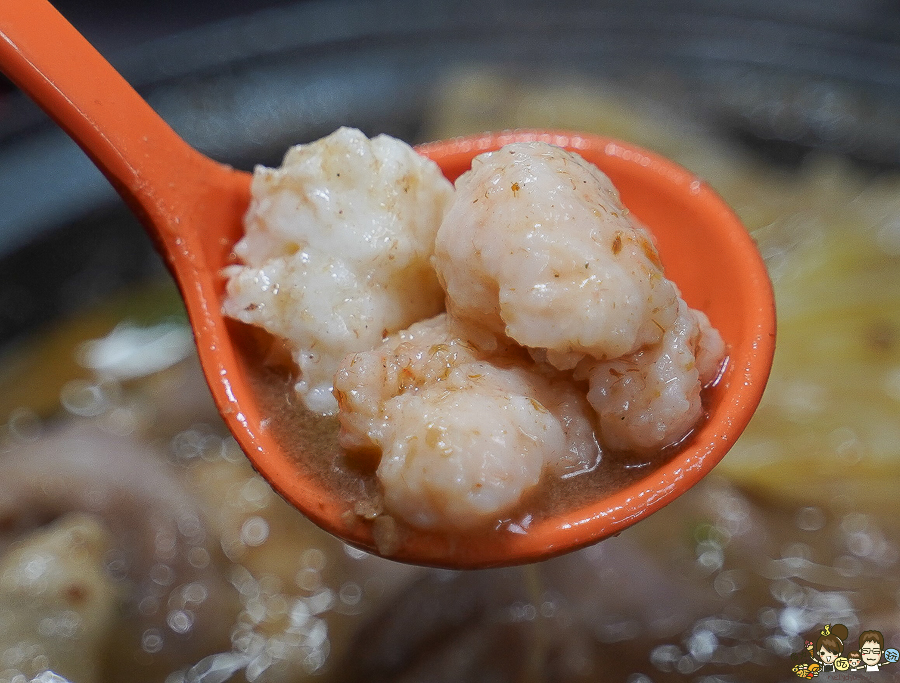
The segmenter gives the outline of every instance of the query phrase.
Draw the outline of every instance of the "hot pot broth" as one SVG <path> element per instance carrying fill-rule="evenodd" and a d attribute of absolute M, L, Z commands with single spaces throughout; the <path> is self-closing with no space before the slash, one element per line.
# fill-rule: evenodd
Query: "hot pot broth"
<path fill-rule="evenodd" d="M 498 680 L 659 681 L 722 675 L 750 681 L 787 679 L 805 637 L 826 622 L 841 621 L 854 633 L 877 627 L 897 647 L 900 540 L 894 493 L 898 462 L 896 367 L 900 367 L 900 179 L 888 173 L 875 178 L 837 159 L 814 157 L 793 171 L 767 165 L 629 98 L 582 83 L 548 87 L 483 72 L 446 83 L 425 139 L 518 125 L 572 128 L 616 135 L 658 150 L 707 178 L 737 210 L 760 244 L 773 276 L 779 308 L 779 348 L 770 384 L 758 414 L 739 443 L 710 477 L 662 511 L 608 541 L 571 555 L 528 567 L 460 573 L 406 567 L 347 549 L 283 503 L 250 468 L 218 420 L 192 354 L 166 331 L 185 329 L 174 291 L 167 284 L 143 299 L 170 303 L 155 310 L 115 302 L 46 333 L 5 361 L 3 374 L 3 456 L 0 462 L 0 522 L 4 552 L 0 564 L 0 609 L 20 617 L 0 620 L 1 669 L 31 677 L 45 667 L 78 681 L 239 681 L 479 679 L 494 674 Z M 93 338 L 135 349 L 145 362 L 163 339 L 160 367 L 99 362 L 102 347 L 81 345 Z M 145 337 L 109 336 L 113 326 L 129 317 Z M 321 439 L 332 445 L 336 432 L 328 428 Z"/>

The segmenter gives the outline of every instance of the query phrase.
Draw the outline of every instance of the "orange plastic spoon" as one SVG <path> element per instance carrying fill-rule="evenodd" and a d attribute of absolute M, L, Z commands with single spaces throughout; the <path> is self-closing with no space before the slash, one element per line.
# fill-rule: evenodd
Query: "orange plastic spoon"
<path fill-rule="evenodd" d="M 319 525 L 353 545 L 378 553 L 376 524 L 352 513 L 352 502 L 313 465 L 323 440 L 320 428 L 287 436 L 267 411 L 259 382 L 259 363 L 244 329 L 222 317 L 223 280 L 219 272 L 230 260 L 232 246 L 242 233 L 241 221 L 249 200 L 249 175 L 206 158 L 184 142 L 46 0 L 14 0 L 0 8 L 0 68 L 54 118 L 88 154 L 142 220 L 169 265 L 184 297 L 206 377 L 223 418 L 253 464 L 280 494 Z M 664 465 L 614 493 L 558 515 L 532 519 L 528 527 L 505 525 L 480 534 L 445 534 L 404 529 L 390 541 L 389 557 L 402 561 L 455 568 L 506 565 L 544 559 L 597 541 L 618 532 L 667 504 L 698 481 L 721 459 L 746 426 L 762 395 L 772 361 L 775 323 L 772 289 L 756 247 L 731 210 L 705 183 L 670 161 L 630 145 L 601 137 L 540 131 L 515 131 L 426 144 L 418 151 L 436 161 L 452 181 L 468 167 L 473 156 L 512 141 L 542 139 L 579 152 L 606 172 L 618 187 L 625 203 L 655 234 L 668 275 L 677 282 L 689 304 L 705 311 L 728 344 L 729 360 L 722 378 L 707 395 L 709 417 L 685 446 Z"/>

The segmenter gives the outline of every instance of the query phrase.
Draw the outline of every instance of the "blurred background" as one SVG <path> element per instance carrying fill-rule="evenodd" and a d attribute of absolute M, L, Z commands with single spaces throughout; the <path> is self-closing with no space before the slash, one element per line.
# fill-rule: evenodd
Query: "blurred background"
<path fill-rule="evenodd" d="M 441 83 L 466 69 L 487 65 L 510 76 L 549 81 L 596 79 L 658 100 L 680 120 L 697 122 L 783 162 L 797 161 L 809 148 L 826 148 L 875 164 L 895 164 L 900 158 L 898 100 L 900 96 L 900 10 L 895 3 L 878 0 L 846 2 L 748 2 L 699 0 L 618 2 L 495 0 L 447 3 L 373 0 L 369 2 L 325 1 L 129 2 L 62 0 L 59 7 L 187 139 L 212 156 L 241 167 L 276 162 L 286 145 L 320 136 L 343 124 L 420 140 Z M 8 255 L 51 229 L 81 220 L 89 213 L 102 224 L 102 210 L 114 204 L 113 194 L 79 152 L 31 104 L 6 87 L 0 106 L 0 195 L 4 209 L 0 218 L 0 255 Z M 21 295 L 5 294 L 0 301 L 0 341 L 58 309 L 52 301 L 30 304 Z M 13 292 L 33 268 L 4 267 L 2 292 Z M 486 112 L 503 100 L 496 89 L 470 105 Z M 126 273 L 144 268 L 140 262 L 117 259 Z M 60 276 L 74 266 L 59 263 Z"/>
<path fill-rule="evenodd" d="M 75 567 L 107 602 L 43 603 L 0 633 L 1 667 L 31 677 L 54 661 L 75 681 L 299 681 L 322 676 L 344 681 L 727 681 L 796 680 L 792 666 L 810 664 L 803 642 L 829 622 L 884 631 L 888 646 L 900 647 L 900 519 L 896 486 L 900 458 L 900 4 L 886 0 L 628 0 L 291 1 L 62 0 L 57 5 L 187 140 L 214 158 L 242 168 L 278 164 L 286 148 L 348 125 L 417 142 L 490 129 L 547 126 L 616 135 L 670 156 L 708 180 L 733 205 L 759 244 L 773 276 L 779 308 L 779 342 L 773 376 L 758 415 L 736 448 L 704 483 L 658 515 L 593 548 L 534 567 L 458 574 L 402 567 L 349 552 L 284 507 L 248 468 L 217 420 L 189 350 L 164 335 L 186 330 L 174 289 L 143 231 L 79 149 L 7 83 L 0 99 L 0 548 L 69 548 L 39 533 L 61 529 L 68 544 L 76 528 L 100 550 Z M 167 338 L 169 359 L 134 376 L 95 356 L 110 339 L 140 355 L 157 338 Z M 0 557 L 0 569 L 28 564 L 10 551 Z M 0 612 L 16 604 L 0 580 Z M 126 322 L 145 336 L 111 337 Z M 61 470 L 68 477 L 62 490 L 46 477 Z M 142 482 L 156 482 L 170 492 L 162 496 Z"/>
<path fill-rule="evenodd" d="M 657 99 L 682 120 L 701 123 L 784 162 L 797 161 L 808 148 L 828 148 L 876 164 L 894 164 L 900 158 L 898 100 L 900 96 L 900 10 L 895 3 L 876 0 L 848 2 L 713 2 L 708 0 L 544 3 L 535 0 L 440 3 L 432 2 L 345 1 L 105 2 L 98 0 L 62 0 L 59 7 L 187 139 L 212 156 L 242 167 L 276 162 L 286 145 L 325 134 L 341 123 L 420 140 L 439 84 L 466 69 L 486 64 L 511 76 L 549 81 L 574 78 L 595 79 Z M 53 227 L 69 224 L 114 203 L 113 194 L 86 160 L 32 105 L 7 87 L 0 103 L 0 194 L 4 208 L 0 221 L 0 254 L 7 255 Z M 54 304 L 31 305 L 0 299 L 0 341 L 55 309 Z M 11 292 L 32 267 L 4 271 L 4 292 Z M 503 99 L 496 90 L 471 105 L 488 111 Z M 134 272 L 135 263 L 122 261 L 124 271 Z"/>

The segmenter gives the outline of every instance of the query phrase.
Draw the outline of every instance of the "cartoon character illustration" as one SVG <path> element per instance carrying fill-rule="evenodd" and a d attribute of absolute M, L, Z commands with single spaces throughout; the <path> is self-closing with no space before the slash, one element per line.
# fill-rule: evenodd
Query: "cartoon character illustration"
<path fill-rule="evenodd" d="M 878 671 L 886 665 L 900 661 L 900 651 L 894 648 L 885 648 L 884 635 L 878 630 L 865 630 L 859 637 L 859 649 L 851 651 L 847 656 L 843 656 L 844 642 L 850 633 L 844 624 L 827 624 L 820 632 L 815 641 L 805 640 L 805 650 L 813 662 L 794 665 L 791 671 L 801 678 L 811 679 L 822 673 L 854 671 Z"/>
<path fill-rule="evenodd" d="M 863 631 L 859 638 L 859 646 L 862 660 L 865 665 L 865 671 L 879 671 L 884 647 L 884 642 L 883 635 L 878 631 L 873 630 Z"/>
<path fill-rule="evenodd" d="M 825 625 L 816 641 L 814 648 L 813 657 L 821 663 L 821 672 L 832 672 L 837 670 L 836 665 L 837 660 L 841 658 L 842 671 L 846 660 L 842 657 L 844 642 L 850 633 L 844 624 Z M 881 659 L 881 649 L 877 656 Z"/>

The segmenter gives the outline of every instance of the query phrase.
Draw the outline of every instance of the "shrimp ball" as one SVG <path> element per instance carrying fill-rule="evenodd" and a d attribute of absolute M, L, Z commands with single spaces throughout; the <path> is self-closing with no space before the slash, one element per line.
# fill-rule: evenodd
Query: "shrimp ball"
<path fill-rule="evenodd" d="M 436 231 L 454 191 L 435 163 L 420 156 L 405 143 L 384 135 L 369 139 L 358 130 L 343 128 L 316 142 L 291 148 L 279 169 L 256 167 L 251 187 L 251 203 L 245 218 L 245 235 L 234 248 L 243 264 L 226 268 L 227 296 L 223 307 L 225 314 L 265 329 L 288 342 L 301 374 L 296 387 L 308 408 L 322 414 L 333 414 L 338 408 L 332 393 L 333 376 L 342 358 L 349 353 L 375 347 L 388 334 L 442 311 L 444 295 L 429 261 Z"/>
<path fill-rule="evenodd" d="M 497 517 L 515 505 L 526 491 L 538 484 L 543 466 L 543 448 L 562 449 L 564 436 L 559 425 L 547 411 L 523 396 L 509 396 L 496 389 L 492 391 L 462 390 L 451 392 L 432 388 L 416 394 L 403 395 L 392 400 L 385 410 L 401 425 L 415 425 L 415 429 L 404 429 L 394 432 L 386 443 L 378 473 L 384 492 L 386 509 L 406 519 L 412 525 L 425 528 L 444 527 L 466 529 Z"/>
<path fill-rule="evenodd" d="M 588 399 L 598 414 L 601 439 L 605 446 L 615 450 L 638 452 L 652 452 L 681 441 L 702 418 L 701 389 L 716 378 L 725 350 L 723 340 L 703 313 L 689 308 L 684 302 L 680 302 L 675 324 L 667 330 L 660 342 L 618 359 L 586 362 L 576 370 L 576 375 L 588 377 L 590 387 Z"/>
<path fill-rule="evenodd" d="M 537 366 L 522 349 L 510 348 L 486 356 L 448 332 L 446 315 L 439 315 L 386 339 L 380 348 L 347 357 L 335 379 L 335 391 L 340 402 L 341 442 L 347 449 L 378 452 L 380 459 L 376 474 L 383 487 L 385 508 L 418 528 L 469 529 L 498 519 L 517 505 L 524 494 L 538 483 L 545 469 L 561 476 L 594 467 L 601 455 L 594 433 L 590 407 L 574 381 L 551 368 Z"/>
<path fill-rule="evenodd" d="M 598 360 L 622 356 L 659 341 L 664 331 L 672 326 L 677 313 L 677 288 L 665 278 L 651 236 L 632 220 L 607 175 L 579 156 L 543 142 L 509 144 L 500 150 L 475 157 L 471 169 L 456 181 L 456 196 L 436 236 L 434 265 L 447 293 L 447 308 L 459 333 L 483 348 L 492 348 L 505 336 L 524 346 L 545 350 L 543 357 L 559 369 L 572 369 L 586 354 Z"/>

